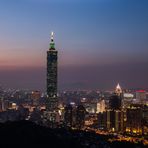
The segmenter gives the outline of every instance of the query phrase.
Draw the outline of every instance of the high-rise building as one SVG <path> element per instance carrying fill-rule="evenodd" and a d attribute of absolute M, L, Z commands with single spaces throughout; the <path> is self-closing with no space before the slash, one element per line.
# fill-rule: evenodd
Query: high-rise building
<path fill-rule="evenodd" d="M 147 134 L 148 132 L 148 105 L 144 105 L 142 111 L 142 132 L 143 134 Z"/>
<path fill-rule="evenodd" d="M 139 104 L 131 104 L 130 107 L 127 108 L 127 113 L 126 111 L 127 115 L 126 129 L 126 133 L 127 132 L 134 134 L 142 134 L 142 106 Z"/>
<path fill-rule="evenodd" d="M 106 126 L 108 131 L 117 132 L 121 132 L 123 131 L 124 121 L 123 123 L 124 117 L 124 112 L 122 110 L 121 95 L 121 93 L 119 85 L 117 86 L 118 90 L 117 88 L 118 91 L 115 91 L 115 94 L 110 97 L 109 102 L 109 108 L 106 112 Z"/>
<path fill-rule="evenodd" d="M 123 132 L 124 130 L 124 112 L 120 110 L 107 110 L 106 113 L 106 127 L 108 131 L 117 132 Z"/>
<path fill-rule="evenodd" d="M 41 97 L 41 92 L 39 91 L 32 91 L 31 95 L 32 103 L 34 106 L 38 106 L 39 104 L 39 100 Z"/>
<path fill-rule="evenodd" d="M 107 112 L 105 111 L 103 112 L 99 112 L 98 115 L 98 125 L 99 129 L 100 129 L 103 130 L 101 129 L 106 130 L 107 124 Z"/>
<path fill-rule="evenodd" d="M 57 62 L 58 57 L 58 53 L 56 49 L 55 50 L 55 45 L 53 37 L 53 31 L 51 34 L 51 40 L 49 50 L 47 52 L 47 102 L 46 106 L 48 111 L 55 111 L 53 110 L 57 109 L 58 104 L 56 103 L 58 103 L 57 94 L 57 72 L 58 60 Z"/>
<path fill-rule="evenodd" d="M 86 109 L 85 108 L 83 105 L 79 105 L 78 107 L 77 105 L 76 114 L 76 128 L 80 129 L 83 128 L 85 120 Z"/>
<path fill-rule="evenodd" d="M 134 96 L 134 94 L 130 93 L 124 93 L 123 96 L 123 108 L 126 108 L 130 106 L 130 104 L 132 104 Z"/>
<path fill-rule="evenodd" d="M 49 50 L 47 52 L 47 95 L 46 106 L 46 110 L 47 112 L 45 114 L 48 121 L 52 127 L 56 124 L 53 123 L 57 122 L 58 106 L 57 89 L 57 76 L 58 60 L 58 52 L 55 48 L 55 45 L 53 35 L 53 31 L 51 34 L 51 39 L 49 47 Z"/>
<path fill-rule="evenodd" d="M 105 110 L 106 105 L 105 104 L 105 100 L 104 99 L 100 100 L 97 104 L 97 113 L 101 113 L 99 112 L 103 113 Z"/>
<path fill-rule="evenodd" d="M 120 110 L 121 108 L 121 98 L 117 95 L 113 95 L 110 97 L 109 104 L 109 109 L 114 110 Z"/>
<path fill-rule="evenodd" d="M 64 122 L 66 127 L 70 127 L 70 129 L 73 125 L 73 108 L 70 104 L 66 106 L 64 110 L 65 110 L 64 117 Z"/>
<path fill-rule="evenodd" d="M 139 102 L 141 104 L 145 104 L 146 98 L 146 91 L 144 90 L 140 90 L 136 91 L 136 98 L 137 102 Z"/>
<path fill-rule="evenodd" d="M 70 104 L 65 107 L 64 120 L 65 126 L 70 128 L 74 127 L 78 129 L 79 129 L 83 128 L 84 125 L 86 112 L 85 107 L 82 106 L 84 105 L 78 105 L 77 107 L 73 106 Z"/>

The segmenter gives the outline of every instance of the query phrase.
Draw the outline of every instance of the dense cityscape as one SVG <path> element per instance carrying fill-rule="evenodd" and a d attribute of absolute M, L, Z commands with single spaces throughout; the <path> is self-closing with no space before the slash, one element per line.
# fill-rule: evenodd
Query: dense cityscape
<path fill-rule="evenodd" d="M 0 91 L 0 121 L 1 123 L 18 121 L 25 120 L 33 122 L 38 125 L 51 128 L 53 129 L 58 128 L 62 128 L 74 131 L 78 130 L 86 132 L 93 132 L 99 135 L 107 135 L 111 137 L 107 139 L 108 142 L 119 141 L 128 141 L 134 143 L 141 143 L 144 145 L 148 145 L 148 91 L 141 89 L 131 89 L 121 88 L 120 84 L 117 84 L 117 86 L 111 90 L 102 91 L 100 90 L 96 90 L 58 91 L 57 87 L 58 81 L 57 71 L 58 67 L 58 51 L 55 49 L 54 36 L 52 31 L 51 35 L 51 39 L 48 52 L 47 50 L 47 92 L 42 92 L 39 90 L 20 90 L 4 88 L 5 87 L 1 86 Z"/>
<path fill-rule="evenodd" d="M 148 148 L 148 47 L 148 0 L 0 0 L 0 143 L 0 147 L 19 148 L 25 147 L 58 148 Z"/>

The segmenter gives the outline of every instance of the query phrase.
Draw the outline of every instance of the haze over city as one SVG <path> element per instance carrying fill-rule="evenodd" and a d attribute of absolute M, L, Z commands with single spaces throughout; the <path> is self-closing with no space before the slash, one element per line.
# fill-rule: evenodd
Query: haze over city
<path fill-rule="evenodd" d="M 147 59 L 148 51 L 148 1 L 146 0 L 96 0 L 70 0 L 72 1 L 64 0 L 1 0 L 0 3 L 0 83 L 9 87 L 18 88 L 45 89 L 46 85 L 46 52 L 49 48 L 50 36 L 50 32 L 54 30 L 55 36 L 55 46 L 59 53 L 58 58 L 59 70 L 59 89 L 112 89 L 119 82 L 123 88 L 148 88 L 147 84 L 148 80 L 148 57 Z"/>

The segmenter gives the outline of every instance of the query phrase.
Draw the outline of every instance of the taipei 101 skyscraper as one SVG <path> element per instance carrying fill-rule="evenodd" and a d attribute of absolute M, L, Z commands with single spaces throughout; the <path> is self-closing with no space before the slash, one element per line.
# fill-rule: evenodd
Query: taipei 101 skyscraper
<path fill-rule="evenodd" d="M 58 109 L 58 105 L 57 90 L 57 77 L 58 61 L 58 51 L 55 49 L 54 36 L 53 32 L 51 32 L 51 39 L 49 47 L 49 50 L 47 52 L 47 96 L 46 105 L 46 109 L 50 114 L 49 120 L 52 122 L 55 122 L 56 118 L 56 113 Z"/>

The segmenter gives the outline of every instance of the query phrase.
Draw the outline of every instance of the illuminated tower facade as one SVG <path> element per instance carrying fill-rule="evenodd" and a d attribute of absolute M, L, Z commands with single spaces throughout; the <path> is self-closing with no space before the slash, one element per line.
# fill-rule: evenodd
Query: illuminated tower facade
<path fill-rule="evenodd" d="M 58 105 L 57 90 L 57 76 L 58 60 L 58 52 L 55 48 L 54 38 L 53 35 L 53 31 L 51 34 L 51 39 L 49 47 L 49 50 L 47 52 L 47 98 L 46 107 L 47 111 L 56 112 L 57 110 Z"/>

